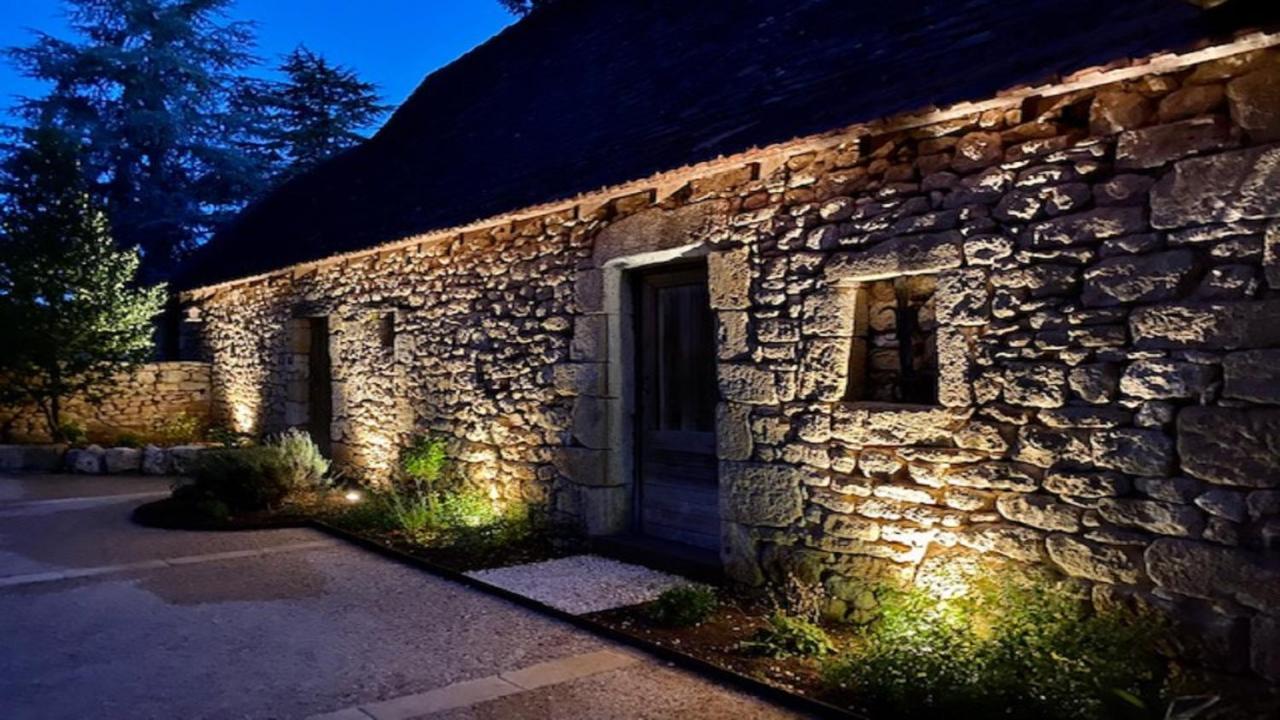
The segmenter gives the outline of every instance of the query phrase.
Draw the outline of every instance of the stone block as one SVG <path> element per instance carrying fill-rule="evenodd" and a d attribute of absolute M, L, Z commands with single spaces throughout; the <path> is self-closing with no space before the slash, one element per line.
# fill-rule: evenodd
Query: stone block
<path fill-rule="evenodd" d="M 1273 190 L 1280 185 L 1280 144 L 1217 154 L 1212 156 L 1182 160 L 1158 182 L 1151 192 L 1152 225 L 1160 230 L 1280 216 L 1280 194 Z"/>
<path fill-rule="evenodd" d="M 1085 270 L 1082 301 L 1089 306 L 1107 306 L 1136 302 L 1146 303 L 1177 298 L 1191 289 L 1198 278 L 1199 270 L 1194 253 L 1189 250 L 1175 250 L 1167 252 L 1136 256 L 1122 256 L 1109 258 Z"/>
<path fill-rule="evenodd" d="M 1213 484 L 1255 488 L 1280 488 L 1280 409 L 1201 407 L 1189 407 L 1179 413 L 1177 422 L 1178 448 L 1184 472 Z"/>
<path fill-rule="evenodd" d="M 968 528 L 958 533 L 959 544 L 982 553 L 994 553 L 1017 560 L 1030 562 L 1041 561 L 1045 555 L 1043 545 L 1044 533 L 1034 529 L 1015 525 L 985 524 Z"/>
<path fill-rule="evenodd" d="M 1038 494 L 1005 494 L 996 499 L 996 508 L 1000 515 L 1010 521 L 1040 529 L 1072 533 L 1080 530 L 1081 509 L 1059 502 L 1053 496 Z"/>
<path fill-rule="evenodd" d="M 724 400 L 751 404 L 774 405 L 780 401 L 777 380 L 774 371 L 747 364 L 737 364 L 721 363 L 717 366 L 721 394 Z"/>
<path fill-rule="evenodd" d="M 605 396 L 607 392 L 605 363 L 561 363 L 552 367 L 552 385 L 557 395 L 568 397 L 584 396 Z"/>
<path fill-rule="evenodd" d="M 1058 248 L 1093 243 L 1113 238 L 1143 233 L 1148 230 L 1146 209 L 1139 206 L 1119 206 L 1115 207 L 1102 207 L 1030 225 L 1024 236 L 1024 243 L 1034 248 Z"/>
<path fill-rule="evenodd" d="M 118 447 L 105 449 L 103 456 L 103 466 L 106 473 L 113 474 L 139 472 L 141 468 L 143 451 L 135 448 Z"/>
<path fill-rule="evenodd" d="M 721 311 L 716 313 L 717 345 L 717 358 L 726 361 L 740 359 L 749 354 L 751 347 L 749 335 L 749 313 L 745 311 Z"/>
<path fill-rule="evenodd" d="M 602 486 L 622 484 L 619 478 L 610 478 L 607 471 L 608 459 L 608 451 L 577 447 L 558 447 L 553 454 L 553 464 L 558 472 L 575 484 L 585 486 Z"/>
<path fill-rule="evenodd" d="M 583 529 L 588 536 L 602 536 L 619 534 L 627 531 L 631 524 L 631 500 L 633 495 L 629 486 L 584 486 L 578 489 Z"/>
<path fill-rule="evenodd" d="M 802 333 L 807 336 L 828 337 L 848 337 L 866 331 L 866 305 L 858 303 L 858 298 L 863 292 L 856 288 L 844 286 L 837 286 L 812 293 L 806 296 L 803 305 L 803 318 Z"/>
<path fill-rule="evenodd" d="M 1140 348 L 1229 350 L 1280 345 L 1280 324 L 1274 320 L 1280 316 L 1280 300 L 1267 300 L 1225 303 L 1181 303 L 1138 308 L 1130 315 L 1129 326 L 1135 344 Z"/>
<path fill-rule="evenodd" d="M 1095 404 L 1109 403 L 1114 399 L 1118 390 L 1121 372 L 1119 366 L 1113 363 L 1095 363 L 1072 368 L 1069 373 L 1069 385 L 1073 393 L 1082 400 Z"/>
<path fill-rule="evenodd" d="M 967 268 L 944 272 L 939 275 L 937 289 L 935 293 L 935 311 L 938 322 L 944 325 L 984 325 L 990 320 L 989 306 L 990 294 L 987 281 L 987 272 L 979 268 Z"/>
<path fill-rule="evenodd" d="M 104 451 L 100 446 L 92 445 L 86 448 L 75 448 L 68 450 L 64 458 L 67 469 L 80 474 L 99 474 L 103 472 Z"/>
<path fill-rule="evenodd" d="M 752 278 L 751 274 L 750 253 L 748 247 L 732 250 L 712 253 L 708 255 L 708 277 L 711 307 L 717 309 L 746 309 L 750 307 L 751 284 Z"/>
<path fill-rule="evenodd" d="M 1097 431 L 1091 438 L 1093 462 L 1100 467 L 1140 476 L 1167 476 L 1174 470 L 1174 440 L 1158 430 L 1114 429 Z"/>
<path fill-rule="evenodd" d="M 912 445 L 949 445 L 954 430 L 967 417 L 967 413 L 932 407 L 906 407 L 899 405 L 871 403 L 834 405 L 832 417 L 832 436 L 854 447 Z"/>
<path fill-rule="evenodd" d="M 750 427 L 750 406 L 746 404 L 722 402 L 717 405 L 716 429 L 717 456 L 720 460 L 739 461 L 748 460 L 751 456 L 754 445 Z"/>
<path fill-rule="evenodd" d="M 167 451 L 155 445 L 148 445 L 143 448 L 142 453 L 141 472 L 146 475 L 165 475 L 171 472 L 170 460 Z"/>
<path fill-rule="evenodd" d="M 608 315 L 579 315 L 574 318 L 573 334 L 570 345 L 570 356 L 572 360 L 591 362 L 607 362 L 607 343 Z"/>
<path fill-rule="evenodd" d="M 1057 494 L 1081 498 L 1098 498 L 1119 496 L 1127 493 L 1131 485 L 1127 477 L 1119 473 L 1105 471 L 1056 469 L 1049 472 L 1045 477 L 1044 486 L 1046 490 Z"/>
<path fill-rule="evenodd" d="M 1161 122 L 1171 122 L 1205 114 L 1214 110 L 1222 103 L 1225 97 L 1224 86 L 1217 84 L 1189 85 L 1171 93 L 1162 99 L 1158 108 L 1158 117 Z"/>
<path fill-rule="evenodd" d="M 951 164 L 952 168 L 960 172 L 968 172 L 981 169 L 995 164 L 1003 160 L 1003 140 L 1000 133 L 978 131 L 969 133 L 961 137 L 956 145 L 953 159 Z"/>
<path fill-rule="evenodd" d="M 1085 435 L 1079 431 L 1071 431 L 1048 428 L 1036 425 L 1027 425 L 1019 428 L 1014 459 L 1020 462 L 1039 467 L 1046 468 L 1064 462 L 1080 464 L 1089 462 L 1091 455 Z"/>
<path fill-rule="evenodd" d="M 1194 505 L 1215 517 L 1234 522 L 1245 522 L 1248 518 L 1248 513 L 1245 493 L 1221 488 L 1212 488 L 1195 498 Z"/>
<path fill-rule="evenodd" d="M 1116 154 L 1118 167 L 1122 169 L 1139 169 L 1154 168 L 1195 154 L 1232 147 L 1235 143 L 1230 122 L 1219 116 L 1208 116 L 1195 118 L 1123 133 L 1118 140 Z"/>
<path fill-rule="evenodd" d="M 943 326 L 938 328 L 935 337 L 938 367 L 937 387 L 938 403 L 944 406 L 962 408 L 973 404 L 973 395 L 971 381 L 971 344 L 968 337 L 962 328 Z"/>
<path fill-rule="evenodd" d="M 1211 366 L 1165 359 L 1151 359 L 1132 362 L 1126 368 L 1120 380 L 1120 390 L 1127 396 L 1142 399 L 1170 399 L 1199 398 L 1215 379 L 1215 369 Z"/>
<path fill-rule="evenodd" d="M 1012 363 L 1005 368 L 1003 375 L 1004 385 L 1004 399 L 1011 404 L 1025 407 L 1056 408 L 1066 403 L 1067 373 L 1065 366 L 1052 363 Z"/>
<path fill-rule="evenodd" d="M 1275 569 L 1266 567 L 1252 552 L 1192 540 L 1174 539 L 1161 539 L 1152 543 L 1144 553 L 1147 572 L 1153 582 L 1166 590 L 1188 596 L 1206 599 L 1231 599 L 1253 608 L 1273 613 L 1280 608 L 1280 574 Z"/>
<path fill-rule="evenodd" d="M 803 505 L 802 489 L 806 478 L 813 472 L 789 466 L 755 463 L 721 462 L 720 468 L 721 506 L 725 520 L 752 526 L 787 527 L 801 518 Z"/>
<path fill-rule="evenodd" d="M 1266 349 L 1235 352 L 1227 354 L 1223 360 L 1224 387 L 1223 392 L 1224 397 L 1264 404 L 1280 405 L 1280 349 Z"/>
<path fill-rule="evenodd" d="M 1097 136 L 1106 136 L 1139 127 L 1147 122 L 1154 113 L 1151 102 L 1141 94 L 1111 90 L 1103 90 L 1096 95 L 1090 105 L 1090 133 Z"/>
<path fill-rule="evenodd" d="M 845 398 L 850 370 L 850 338 L 816 338 L 805 343 L 800 372 L 800 398 L 825 401 L 838 401 Z"/>
<path fill-rule="evenodd" d="M 1052 534 L 1046 540 L 1046 549 L 1050 558 L 1056 566 L 1068 575 L 1114 584 L 1137 584 L 1145 577 L 1137 550 L 1110 545 L 1106 545 L 1063 534 Z"/>
<path fill-rule="evenodd" d="M 1187 537 L 1198 537 L 1205 525 L 1205 515 L 1199 510 L 1190 506 L 1149 500 L 1126 498 L 1104 498 L 1099 501 L 1097 509 L 1102 518 L 1113 524 L 1128 527 L 1137 527 L 1157 534 Z"/>
<path fill-rule="evenodd" d="M 1039 484 L 1037 477 L 1028 466 L 1007 462 L 993 461 L 953 468 L 943 479 L 950 486 L 982 490 L 1003 490 L 1021 492 L 1030 492 L 1036 490 Z"/>
<path fill-rule="evenodd" d="M 577 313 L 604 313 L 604 272 L 599 269 L 584 269 L 578 271 L 574 277 L 574 305 Z"/>
<path fill-rule="evenodd" d="M 1252 72 L 1232 80 L 1227 84 L 1226 91 L 1232 119 L 1256 142 L 1280 139 L 1280 64 L 1273 62 L 1264 65 Z"/>
<path fill-rule="evenodd" d="M 856 252 L 837 253 L 829 261 L 824 271 L 825 277 L 830 283 L 871 281 L 906 275 L 932 273 L 959 267 L 962 261 L 962 237 L 957 231 L 934 234 L 902 237 L 885 241 L 867 250 Z"/>
<path fill-rule="evenodd" d="M 759 551 L 758 544 L 747 526 L 731 522 L 722 522 L 720 556 L 723 569 L 727 577 L 735 582 L 753 587 L 761 585 L 766 581 L 759 563 Z"/>
<path fill-rule="evenodd" d="M 576 397 L 573 403 L 572 430 L 573 437 L 582 445 L 588 448 L 605 449 L 610 447 L 609 427 L 610 407 L 611 400 L 583 395 Z"/>

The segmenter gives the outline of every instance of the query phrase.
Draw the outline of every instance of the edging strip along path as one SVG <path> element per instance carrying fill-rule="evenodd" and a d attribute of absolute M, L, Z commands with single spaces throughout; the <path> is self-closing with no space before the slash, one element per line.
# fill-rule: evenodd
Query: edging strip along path
<path fill-rule="evenodd" d="M 112 565 L 16 575 L 0 578 L 0 588 L 16 587 L 142 570 L 159 569 L 234 559 L 257 557 L 315 549 L 335 547 L 339 544 L 331 539 L 293 543 L 263 548 L 227 551 L 195 555 L 180 556 Z"/>

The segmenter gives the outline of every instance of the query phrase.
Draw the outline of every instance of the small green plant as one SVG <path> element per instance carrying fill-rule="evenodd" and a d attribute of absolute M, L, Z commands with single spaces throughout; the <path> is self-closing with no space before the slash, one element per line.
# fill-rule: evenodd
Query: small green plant
<path fill-rule="evenodd" d="M 88 435 L 84 427 L 73 420 L 66 420 L 60 424 L 60 433 L 65 442 L 75 445 L 84 443 L 87 439 Z"/>
<path fill-rule="evenodd" d="M 879 619 L 867 626 L 850 651 L 824 667 L 824 680 L 831 688 L 846 692 L 872 714 L 885 717 L 919 718 L 944 716 L 1079 720 L 1102 717 L 1135 717 L 1135 698 L 1147 707 L 1159 707 L 1160 664 L 1154 651 L 1160 625 L 1119 611 L 1091 612 L 1073 588 L 1036 573 L 1000 572 L 974 578 L 966 592 L 943 599 L 920 588 L 887 591 L 882 598 Z"/>
<path fill-rule="evenodd" d="M 836 651 L 826 632 L 812 622 L 775 611 L 769 618 L 767 626 L 758 630 L 749 640 L 741 642 L 739 648 L 747 653 L 763 655 L 776 658 L 789 656 L 812 657 L 828 655 Z"/>
<path fill-rule="evenodd" d="M 133 448 L 140 448 L 145 444 L 144 439 L 139 434 L 129 431 L 125 431 L 118 433 L 111 444 L 116 447 Z"/>
<path fill-rule="evenodd" d="M 420 533 L 438 524 L 440 516 L 439 500 L 433 492 L 425 492 L 416 484 L 403 484 L 391 483 L 387 490 L 374 501 L 383 504 L 394 526 L 407 533 L 414 534 Z"/>
<path fill-rule="evenodd" d="M 307 432 L 296 428 L 292 428 L 271 438 L 267 444 L 278 451 L 286 471 L 288 482 L 291 489 L 318 489 L 325 486 L 331 465 Z"/>
<path fill-rule="evenodd" d="M 433 488 L 443 477 L 448 466 L 446 439 L 439 436 L 418 436 L 409 447 L 403 450 L 400 460 L 401 468 L 405 475 L 418 484 Z"/>
<path fill-rule="evenodd" d="M 251 445 L 253 440 L 252 436 L 246 433 L 242 433 L 223 426 L 216 426 L 209 429 L 206 433 L 206 437 L 209 441 L 220 445 L 225 448 L 232 448 L 245 447 Z"/>
<path fill-rule="evenodd" d="M 689 627 L 698 625 L 707 620 L 719 605 L 715 590 L 706 586 L 689 584 L 678 586 L 664 591 L 646 610 L 647 617 L 656 624 L 668 627 Z"/>
<path fill-rule="evenodd" d="M 179 413 L 173 416 L 160 420 L 156 426 L 155 435 L 160 445 L 180 445 L 192 443 L 200 438 L 203 427 L 201 420 L 186 413 Z"/>

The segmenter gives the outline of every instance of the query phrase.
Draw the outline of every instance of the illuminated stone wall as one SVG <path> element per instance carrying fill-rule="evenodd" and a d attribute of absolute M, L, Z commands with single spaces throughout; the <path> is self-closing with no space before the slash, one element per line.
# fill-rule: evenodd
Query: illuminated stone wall
<path fill-rule="evenodd" d="M 95 404 L 82 397 L 73 397 L 65 401 L 62 414 L 64 420 L 76 423 L 88 432 L 92 440 L 111 441 L 119 433 L 127 431 L 142 434 L 152 433 L 164 424 L 184 415 L 203 424 L 210 418 L 210 364 L 198 362 L 156 362 L 142 365 L 130 373 L 123 373 L 113 380 L 105 396 L 100 403 Z M 43 415 L 34 406 L 18 408 L 0 406 L 0 425 L 4 425 L 14 441 L 47 442 L 49 438 Z"/>
<path fill-rule="evenodd" d="M 279 427 L 287 414 L 288 318 L 320 313 L 337 318 L 332 345 L 336 385 L 334 434 L 342 457 L 378 480 L 386 478 L 395 449 L 409 434 L 429 428 L 454 437 L 453 453 L 476 481 L 548 504 L 594 533 L 625 528 L 630 496 L 624 269 L 673 257 L 707 256 L 717 322 L 721 401 L 718 427 L 724 567 L 739 582 L 757 585 L 789 573 L 827 586 L 833 615 L 854 618 L 874 605 L 874 583 L 906 580 L 953 557 L 991 556 L 1052 567 L 1091 586 L 1097 602 L 1136 601 L 1167 609 L 1186 626 L 1184 655 L 1214 666 L 1280 678 L 1280 144 L 1280 53 L 1259 51 L 1100 87 L 1024 98 L 956 119 L 865 136 L 826 149 L 756 161 L 706 177 L 548 216 L 306 269 L 192 297 L 205 324 L 220 411 L 248 430 Z M 937 376 L 935 405 L 848 401 L 853 351 L 892 375 L 892 334 L 884 323 L 883 282 L 905 277 L 932 294 L 920 307 Z M 380 346 L 377 316 L 395 312 L 393 348 Z"/>

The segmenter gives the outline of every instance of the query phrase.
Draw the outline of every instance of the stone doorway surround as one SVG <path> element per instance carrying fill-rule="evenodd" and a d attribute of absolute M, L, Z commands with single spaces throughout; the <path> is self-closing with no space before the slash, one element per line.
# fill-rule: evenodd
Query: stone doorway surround
<path fill-rule="evenodd" d="M 596 238 L 589 268 L 580 269 L 575 280 L 576 314 L 568 363 L 555 368 L 556 392 L 574 397 L 572 417 L 573 445 L 559 449 L 556 459 L 558 470 L 569 480 L 574 512 L 589 535 L 617 535 L 631 530 L 634 493 L 634 415 L 635 411 L 633 310 L 628 272 L 700 257 L 708 257 L 708 280 L 719 327 L 718 289 L 738 281 L 750 281 L 745 272 L 737 279 L 725 264 L 718 262 L 711 240 L 716 234 L 716 226 L 728 220 L 730 209 L 725 201 L 692 204 L 675 210 L 654 209 L 634 214 L 602 230 Z"/>

